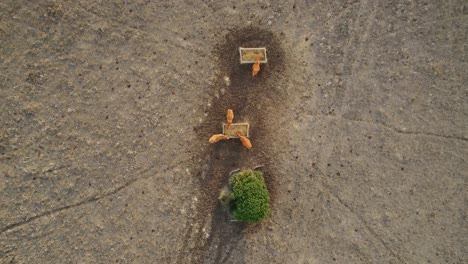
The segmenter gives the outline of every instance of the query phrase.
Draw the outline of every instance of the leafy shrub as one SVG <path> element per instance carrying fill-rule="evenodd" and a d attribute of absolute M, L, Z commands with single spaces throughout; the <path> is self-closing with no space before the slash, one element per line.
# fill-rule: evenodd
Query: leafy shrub
<path fill-rule="evenodd" d="M 231 214 L 236 220 L 248 222 L 257 222 L 267 217 L 270 213 L 269 200 L 270 202 L 269 194 L 263 177 L 263 173 L 259 171 L 247 170 L 234 174 L 229 181 L 232 191 L 229 195 L 229 205 Z"/>

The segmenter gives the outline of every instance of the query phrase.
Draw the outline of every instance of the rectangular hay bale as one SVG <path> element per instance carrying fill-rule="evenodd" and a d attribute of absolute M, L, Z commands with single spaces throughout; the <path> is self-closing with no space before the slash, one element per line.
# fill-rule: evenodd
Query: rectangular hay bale
<path fill-rule="evenodd" d="M 260 63 L 267 63 L 266 48 L 244 48 L 240 47 L 239 49 L 240 55 L 240 63 L 242 64 L 255 63 L 256 58 L 260 56 Z"/>
<path fill-rule="evenodd" d="M 232 123 L 228 129 L 226 129 L 227 124 L 223 124 L 223 134 L 231 138 L 238 138 L 235 134 L 236 132 L 240 132 L 240 134 L 244 136 L 249 137 L 249 124 L 247 123 Z"/>

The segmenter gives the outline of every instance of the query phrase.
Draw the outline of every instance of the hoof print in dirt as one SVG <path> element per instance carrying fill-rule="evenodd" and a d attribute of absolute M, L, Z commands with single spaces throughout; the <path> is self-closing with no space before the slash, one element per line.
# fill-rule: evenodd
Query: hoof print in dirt
<path fill-rule="evenodd" d="M 232 218 L 238 221 L 253 223 L 261 221 L 270 214 L 270 200 L 269 193 L 264 180 L 262 171 L 245 170 L 232 175 L 229 181 L 229 189 L 224 189 L 221 193 L 219 199 L 222 205 L 227 208 Z"/>

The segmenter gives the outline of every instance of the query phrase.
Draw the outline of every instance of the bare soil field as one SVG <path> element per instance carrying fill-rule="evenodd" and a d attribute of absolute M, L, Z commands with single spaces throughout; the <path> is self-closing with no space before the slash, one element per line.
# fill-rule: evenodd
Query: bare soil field
<path fill-rule="evenodd" d="M 466 194 L 468 131 L 466 34 L 468 23 L 468 8 L 465 1 L 313 1 L 297 0 L 275 1 L 152 1 L 148 0 L 84 1 L 56 0 L 36 1 L 1 0 L 0 9 L 0 263 L 467 263 Z M 271 216 L 257 224 L 233 222 L 218 202 L 219 193 L 228 183 L 229 175 L 233 170 L 255 168 L 263 171 L 271 197 Z M 209 144 L 210 135 L 221 133 L 228 107 L 235 112 L 234 122 L 249 123 L 252 149 L 246 151 L 238 139 Z M 257 76 L 252 76 L 252 64 L 239 64 L 239 47 L 266 47 L 268 60 Z"/>

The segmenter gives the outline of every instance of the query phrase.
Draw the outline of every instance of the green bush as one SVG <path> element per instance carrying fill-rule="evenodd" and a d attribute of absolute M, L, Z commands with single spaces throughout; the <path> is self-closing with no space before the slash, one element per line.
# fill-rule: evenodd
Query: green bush
<path fill-rule="evenodd" d="M 236 220 L 248 222 L 257 222 L 267 217 L 270 213 L 269 200 L 270 202 L 269 194 L 263 177 L 263 173 L 259 171 L 247 170 L 234 174 L 229 181 L 232 191 L 229 196 L 229 205 L 231 214 Z"/>

